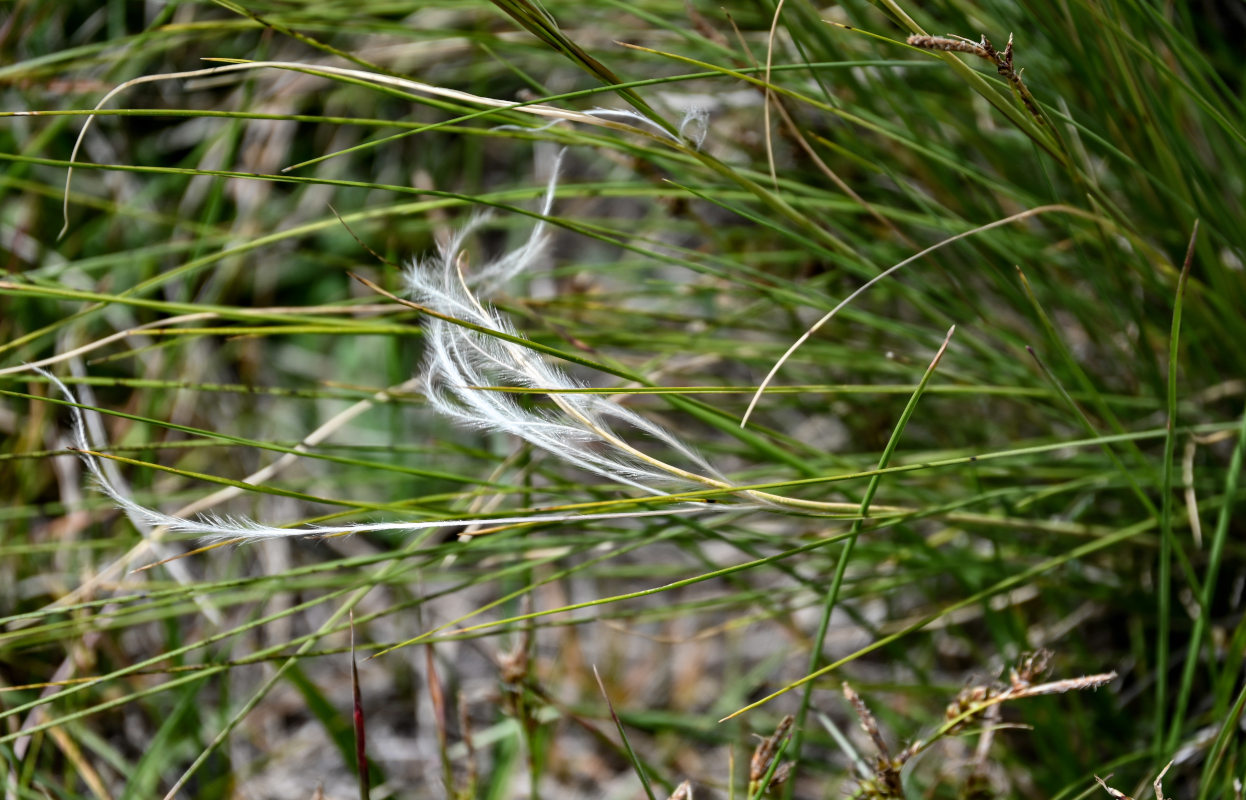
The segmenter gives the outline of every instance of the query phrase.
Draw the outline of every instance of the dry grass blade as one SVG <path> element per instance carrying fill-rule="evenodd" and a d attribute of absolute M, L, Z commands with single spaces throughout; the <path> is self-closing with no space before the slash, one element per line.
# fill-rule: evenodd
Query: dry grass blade
<path fill-rule="evenodd" d="M 352 609 L 350 616 L 350 649 L 352 700 L 352 718 L 355 740 L 356 769 L 359 795 L 360 800 L 370 800 L 370 779 L 368 761 L 366 751 L 366 722 L 358 674 L 358 665 L 355 653 L 355 631 L 354 614 Z"/>
<path fill-rule="evenodd" d="M 1048 205 L 1023 211 L 947 238 L 895 264 L 867 281 L 856 289 L 820 318 L 795 340 L 770 369 L 759 385 L 741 419 L 740 426 L 745 427 L 762 395 L 787 360 L 819 330 L 842 310 L 873 286 L 909 264 L 957 241 L 1006 225 L 1043 214 L 1058 212 L 1088 218 L 1095 218 L 1083 210 L 1064 205 Z"/>

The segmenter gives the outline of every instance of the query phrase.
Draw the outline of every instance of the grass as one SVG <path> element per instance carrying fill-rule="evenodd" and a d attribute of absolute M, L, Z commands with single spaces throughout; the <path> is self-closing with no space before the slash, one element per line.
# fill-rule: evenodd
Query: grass
<path fill-rule="evenodd" d="M 1169 799 L 1240 798 L 1243 769 L 1242 459 L 1246 444 L 1244 130 L 1237 19 L 1227 6 L 1074 0 L 1064 3 L 708 3 L 396 3 L 14 4 L 0 31 L 0 224 L 7 267 L 0 288 L 0 636 L 0 777 L 10 798 L 759 797 L 1149 797 L 1160 770 Z M 491 213 L 464 245 L 468 280 L 547 224 L 548 246 L 514 279 L 465 294 L 409 293 L 408 263 L 455 268 L 430 254 L 484 209 Z M 161 524 L 208 514 L 321 533 L 225 544 Z M 437 342 L 487 351 L 508 364 L 422 383 Z M 92 483 L 70 432 L 74 406 L 85 407 L 104 479 L 135 505 L 127 515 Z M 460 426 L 450 417 L 472 403 L 513 415 L 513 427 Z M 543 419 L 580 425 L 579 449 L 533 438 Z"/>

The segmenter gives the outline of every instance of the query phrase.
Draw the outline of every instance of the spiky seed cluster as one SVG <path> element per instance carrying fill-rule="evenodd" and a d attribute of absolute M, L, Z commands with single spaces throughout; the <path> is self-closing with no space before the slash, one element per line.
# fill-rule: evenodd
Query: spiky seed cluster
<path fill-rule="evenodd" d="M 859 778 L 856 797 L 868 800 L 897 800 L 904 797 L 900 774 L 906 764 L 940 738 L 959 731 L 972 721 L 983 723 L 983 733 L 973 769 L 968 776 L 963 797 L 985 794 L 990 788 L 982 769 L 991 740 L 991 733 L 1000 716 L 1000 704 L 1009 700 L 1102 686 L 1116 677 L 1115 673 L 1092 675 L 1046 683 L 1035 683 L 1048 669 L 1052 653 L 1044 649 L 1032 653 L 1022 654 L 1017 663 L 1009 672 L 1010 686 L 997 681 L 968 687 L 960 692 L 946 710 L 947 725 L 929 740 L 915 740 L 897 755 L 892 755 L 874 716 L 861 698 L 847 683 L 843 684 L 844 695 L 853 708 L 863 729 L 873 742 L 876 751 L 872 770 Z M 1114 796 L 1118 800 L 1133 799 Z"/>
<path fill-rule="evenodd" d="M 1052 653 L 1046 650 L 1039 650 L 1032 653 L 1021 654 L 1017 664 L 1009 670 L 1009 686 L 998 681 L 966 687 L 957 696 L 946 708 L 945 715 L 950 726 L 947 732 L 959 731 L 972 721 L 979 719 L 1003 702 L 1017 699 L 1100 687 L 1115 679 L 1116 673 L 1112 672 L 1042 683 L 1035 683 L 1048 671 Z"/>
<path fill-rule="evenodd" d="M 943 37 L 924 35 L 910 35 L 905 42 L 914 47 L 935 51 L 970 53 L 993 63 L 999 74 L 1009 82 L 1016 95 L 1033 117 L 1040 124 L 1046 124 L 1045 119 L 1021 77 L 1020 72 L 1013 67 L 1013 37 L 1011 33 L 1007 44 L 1003 52 L 997 51 L 985 35 L 977 42 L 961 37 Z"/>
<path fill-rule="evenodd" d="M 958 732 L 983 713 L 1000 708 L 998 703 L 987 703 L 1007 692 L 1022 694 L 1032 689 L 1035 681 L 1049 670 L 1051 651 L 1041 649 L 1035 652 L 1022 654 L 1016 665 L 1009 669 L 1010 686 L 1006 687 L 998 683 L 969 686 L 961 690 L 945 710 L 945 719 L 953 724 L 949 732 Z"/>
<path fill-rule="evenodd" d="M 1035 682 L 1049 671 L 1052 654 L 1049 650 L 1041 649 L 1033 652 L 1022 654 L 1015 666 L 1010 669 L 1010 683 L 1012 689 L 1020 691 L 1030 688 Z"/>

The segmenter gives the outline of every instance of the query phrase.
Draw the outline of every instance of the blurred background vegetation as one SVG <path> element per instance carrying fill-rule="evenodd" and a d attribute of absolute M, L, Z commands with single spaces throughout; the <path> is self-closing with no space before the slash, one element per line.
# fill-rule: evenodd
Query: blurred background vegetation
<path fill-rule="evenodd" d="M 9 2 L 0 7 L 0 439 L 0 776 L 10 798 L 594 797 L 669 797 L 687 779 L 698 797 L 1087 797 L 1096 772 L 1133 797 L 1164 767 L 1171 798 L 1241 798 L 1245 563 L 1240 515 L 1246 289 L 1240 3 L 1066 2 L 560 2 Z M 420 390 L 421 315 L 352 279 L 351 272 L 401 294 L 401 270 L 485 208 L 493 213 L 468 250 L 477 264 L 525 240 L 557 150 L 565 147 L 549 261 L 490 298 L 523 335 L 574 360 L 561 367 L 684 438 L 733 481 L 803 499 L 905 507 L 907 514 L 846 519 L 722 506 L 701 515 L 278 541 L 200 550 L 194 538 L 137 528 L 84 478 L 60 395 L 26 364 L 45 364 L 101 415 L 92 436 L 137 501 L 174 514 L 239 514 L 273 524 L 481 517 L 633 496 L 508 437 L 464 430 L 426 409 Z M 1025 652 L 1052 650 L 1050 681 L 1116 671 L 1107 688 L 1018 700 L 950 732 L 946 708 L 966 686 L 990 696 Z M 912 33 L 1008 43 L 1034 109 L 988 60 L 905 45 Z M 749 754 L 788 712 L 796 716 L 784 784 L 749 787 Z M 843 299 L 887 268 L 962 233 L 870 288 L 794 352 L 741 430 L 750 397 L 790 345 Z M 887 780 L 841 682 L 864 697 L 891 748 L 937 739 Z M 550 122 L 515 106 L 535 101 L 566 110 L 629 109 L 613 126 Z M 352 725 L 351 616 L 359 664 L 370 766 L 359 769 Z M 455 97 L 289 68 L 342 67 L 462 92 Z M 286 67 L 177 78 L 211 58 L 288 62 Z M 71 155 L 90 108 L 131 80 L 92 117 L 61 212 Z M 957 330 L 928 384 L 918 386 L 951 325 Z"/>

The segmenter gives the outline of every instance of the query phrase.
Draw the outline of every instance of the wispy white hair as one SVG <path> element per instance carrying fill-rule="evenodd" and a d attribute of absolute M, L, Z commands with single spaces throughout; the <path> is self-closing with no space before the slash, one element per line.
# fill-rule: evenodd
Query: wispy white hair
<path fill-rule="evenodd" d="M 136 502 L 110 480 L 95 455 L 88 435 L 84 412 L 71 390 L 60 380 L 42 368 L 32 367 L 34 371 L 44 376 L 60 391 L 70 405 L 72 438 L 74 445 L 86 466 L 96 487 L 114 501 L 137 527 L 163 527 L 174 532 L 199 535 L 211 541 L 325 536 L 384 531 L 408 531 L 485 524 L 494 525 L 616 519 L 702 512 L 712 508 L 701 504 L 682 504 L 678 507 L 664 509 L 591 514 L 528 513 L 523 515 L 407 522 L 354 523 L 336 526 L 322 525 L 288 528 L 263 524 L 245 517 L 210 514 L 187 518 L 164 513 Z"/>
<path fill-rule="evenodd" d="M 688 446 L 660 426 L 601 395 L 562 393 L 585 387 L 525 346 L 438 318 L 429 318 L 424 325 L 426 348 L 424 375 L 426 395 L 433 409 L 470 427 L 511 434 L 573 465 L 616 482 L 653 494 L 664 494 L 675 483 L 721 486 L 725 479 Z M 524 245 L 470 273 L 465 267 L 464 241 L 484 218 L 478 217 L 445 242 L 433 257 L 413 263 L 406 271 L 407 290 L 418 303 L 461 321 L 515 338 L 519 335 L 507 319 L 479 299 L 547 257 L 547 221 L 553 202 L 559 164 L 556 160 L 539 218 Z M 644 454 L 615 432 L 613 424 L 625 426 L 661 443 L 678 454 L 700 474 L 683 470 Z M 480 388 L 509 386 L 549 390 L 555 409 L 531 410 L 521 405 L 511 393 Z"/>
<path fill-rule="evenodd" d="M 727 488 L 727 481 L 694 451 L 665 429 L 597 394 L 561 394 L 582 387 L 536 353 L 516 343 L 436 317 L 429 317 L 424 326 L 426 350 L 423 385 L 432 408 L 466 426 L 514 435 L 572 465 L 651 495 L 663 495 L 674 489 Z M 59 389 L 71 405 L 74 442 L 96 484 L 138 525 L 161 526 L 176 532 L 202 535 L 213 540 L 336 535 L 387 530 L 401 531 L 486 523 L 499 524 L 579 521 L 704 512 L 714 507 L 698 503 L 681 503 L 665 509 L 595 514 L 541 514 L 413 522 L 383 522 L 289 528 L 267 525 L 242 517 L 207 516 L 177 517 L 140 504 L 111 482 L 92 453 L 83 413 L 69 387 L 44 370 L 33 366 Z M 466 275 L 463 242 L 486 218 L 478 215 L 441 246 L 434 257 L 414 262 L 404 275 L 412 298 L 439 314 L 518 339 L 511 322 L 479 300 L 547 256 L 547 221 L 553 203 L 561 155 L 554 165 L 539 218 L 525 244 Z M 611 425 L 621 425 L 659 442 L 679 455 L 695 472 L 669 464 L 633 447 Z M 520 405 L 511 394 L 488 389 L 507 386 L 547 389 L 555 408 L 536 412 Z"/>

